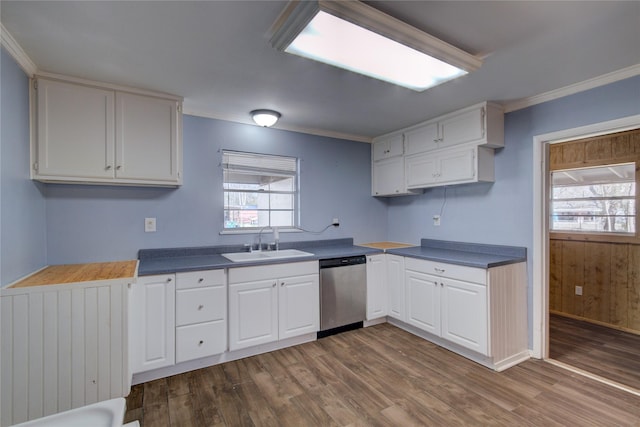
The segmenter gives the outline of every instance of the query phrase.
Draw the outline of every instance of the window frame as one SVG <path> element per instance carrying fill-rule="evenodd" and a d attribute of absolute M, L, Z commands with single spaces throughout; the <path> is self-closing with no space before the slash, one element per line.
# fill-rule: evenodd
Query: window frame
<path fill-rule="evenodd" d="M 277 227 L 281 231 L 298 231 L 300 222 L 300 158 L 290 156 L 223 149 L 221 153 L 222 185 L 222 202 L 223 206 L 222 213 L 222 229 L 220 234 L 246 234 L 259 232 Z M 268 212 L 269 223 L 263 226 L 259 225 L 248 227 L 227 227 L 227 212 L 237 209 L 229 209 L 226 200 L 228 192 L 254 194 L 259 193 L 269 196 L 280 194 L 291 195 L 292 199 L 292 209 L 264 208 L 251 209 L 260 212 Z M 228 189 L 227 171 L 234 171 L 241 173 L 260 175 L 271 174 L 275 176 L 285 176 L 293 178 L 293 191 L 270 190 L 238 189 Z M 292 225 L 273 225 L 271 212 L 291 212 Z M 226 161 L 231 157 L 237 159 L 248 159 L 247 163 L 241 164 Z M 269 164 L 275 168 L 262 168 L 257 165 L 263 163 Z M 282 163 L 285 167 L 280 169 L 276 168 L 278 163 Z M 251 165 L 251 159 L 255 160 L 255 165 Z M 287 169 L 286 167 L 293 167 L 293 169 Z"/>
<path fill-rule="evenodd" d="M 635 162 L 636 168 L 635 176 L 636 180 L 636 235 L 625 235 L 605 233 L 558 232 L 550 229 L 550 211 L 545 212 L 545 223 L 550 239 L 557 240 L 611 243 L 623 243 L 640 244 L 640 127 L 628 130 L 550 144 L 546 145 L 547 164 L 549 165 L 549 172 L 567 169 L 595 166 L 602 166 Z M 547 200 L 551 201 L 551 180 L 549 174 L 546 181 Z M 547 209 L 550 210 L 550 203 L 547 203 Z"/>
<path fill-rule="evenodd" d="M 637 174 L 637 166 L 636 162 L 624 162 L 620 163 L 611 163 L 595 166 L 587 166 L 575 168 L 559 169 L 550 170 L 549 215 L 549 229 L 550 233 L 563 233 L 576 234 L 588 236 L 595 235 L 627 237 L 637 236 L 638 230 L 638 214 L 637 209 L 638 205 Z M 556 173 L 570 173 L 573 175 L 587 169 L 602 168 L 610 168 L 624 165 L 629 165 L 633 170 L 634 175 L 632 179 L 606 182 L 583 182 L 577 181 L 572 185 L 554 185 L 554 180 L 553 175 Z M 557 219 L 563 217 L 572 219 L 577 217 L 586 219 L 601 218 L 612 218 L 614 222 L 619 218 L 633 218 L 634 231 L 629 232 L 623 231 L 617 231 L 578 229 L 572 229 L 552 228 L 556 222 L 562 223 Z M 601 213 L 591 210 L 580 213 L 584 208 L 578 207 L 570 214 L 564 214 L 556 212 L 553 207 L 555 203 L 570 202 L 574 202 L 578 204 L 582 202 L 595 203 L 602 201 L 623 201 L 625 200 L 632 200 L 634 204 L 634 213 L 630 215 L 609 215 L 607 212 Z M 635 191 L 629 195 L 616 195 L 606 196 L 600 195 L 577 197 L 556 197 L 554 194 L 554 188 L 571 187 L 604 186 L 616 184 L 633 184 Z"/>

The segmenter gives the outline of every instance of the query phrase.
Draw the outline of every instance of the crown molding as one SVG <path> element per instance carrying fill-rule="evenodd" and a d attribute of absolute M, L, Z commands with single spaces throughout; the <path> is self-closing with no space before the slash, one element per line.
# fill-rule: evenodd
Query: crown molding
<path fill-rule="evenodd" d="M 268 129 L 274 129 L 301 133 L 332 138 L 367 143 L 371 143 L 373 138 L 367 136 L 361 135 L 336 132 L 319 129 L 283 125 L 282 121 L 278 121 L 275 125 Z M 257 126 L 254 122 L 247 117 L 240 117 L 236 115 L 230 115 L 208 110 L 195 109 L 189 106 L 186 100 L 183 109 L 183 114 L 232 122 L 250 125 Z"/>
<path fill-rule="evenodd" d="M 29 77 L 33 77 L 37 72 L 37 66 L 29 57 L 19 44 L 7 30 L 4 25 L 0 23 L 0 43 L 16 61 Z"/>
<path fill-rule="evenodd" d="M 504 102 L 504 109 L 506 113 L 518 110 L 542 103 L 550 101 L 591 89 L 636 76 L 640 74 L 640 64 L 636 64 L 631 66 L 612 72 L 590 79 L 561 88 L 533 96 L 509 102 Z"/>

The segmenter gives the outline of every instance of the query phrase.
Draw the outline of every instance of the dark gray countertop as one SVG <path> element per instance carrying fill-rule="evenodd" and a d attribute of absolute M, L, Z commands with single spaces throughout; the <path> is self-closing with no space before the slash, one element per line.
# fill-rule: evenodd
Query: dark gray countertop
<path fill-rule="evenodd" d="M 391 254 L 459 265 L 481 268 L 485 269 L 493 267 L 526 261 L 526 248 L 522 247 L 491 245 L 457 242 L 444 241 L 427 239 L 421 239 L 421 246 L 393 249 L 385 251 Z"/>
<path fill-rule="evenodd" d="M 237 263 L 230 261 L 221 255 L 223 253 L 247 251 L 243 246 L 224 246 L 160 249 L 144 249 L 139 251 L 138 256 L 140 261 L 138 271 L 139 276 L 216 269 L 272 264 L 295 262 L 382 253 L 379 249 L 368 248 L 354 245 L 353 239 L 342 239 L 324 240 L 304 242 L 286 242 L 280 244 L 280 249 L 299 249 L 313 254 L 313 256 Z"/>
<path fill-rule="evenodd" d="M 313 254 L 312 256 L 281 259 L 273 259 L 239 263 L 230 261 L 221 255 L 223 253 L 247 251 L 243 246 L 220 246 L 187 248 L 145 249 L 139 251 L 138 256 L 140 261 L 138 271 L 139 276 L 238 267 L 284 263 L 383 253 L 381 249 L 353 245 L 353 239 L 340 239 L 281 243 L 280 249 L 299 249 Z M 490 245 L 422 239 L 421 246 L 385 250 L 388 253 L 403 256 L 486 269 L 502 265 L 526 261 L 526 248 L 509 246 Z"/>

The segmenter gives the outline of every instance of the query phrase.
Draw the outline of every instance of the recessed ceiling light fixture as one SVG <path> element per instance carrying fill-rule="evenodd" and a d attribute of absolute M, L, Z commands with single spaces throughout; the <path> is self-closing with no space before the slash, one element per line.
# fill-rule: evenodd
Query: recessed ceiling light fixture
<path fill-rule="evenodd" d="M 262 109 L 254 110 L 250 112 L 251 115 L 255 123 L 261 126 L 266 127 L 270 127 L 274 125 L 281 116 L 280 113 L 272 110 Z"/>
<path fill-rule="evenodd" d="M 272 27 L 271 45 L 276 49 L 318 61 L 411 89 L 420 92 L 449 80 L 459 77 L 477 69 L 483 64 L 481 59 L 432 36 L 359 1 L 291 1 Z"/>

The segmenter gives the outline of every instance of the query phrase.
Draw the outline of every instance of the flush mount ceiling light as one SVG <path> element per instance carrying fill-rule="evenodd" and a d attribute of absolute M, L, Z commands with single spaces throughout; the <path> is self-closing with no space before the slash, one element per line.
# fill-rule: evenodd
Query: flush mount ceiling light
<path fill-rule="evenodd" d="M 359 1 L 292 1 L 282 13 L 272 28 L 271 44 L 276 49 L 318 61 L 421 92 L 429 88 L 476 70 L 482 65 L 482 60 Z"/>
<path fill-rule="evenodd" d="M 266 127 L 270 127 L 274 125 L 281 116 L 281 114 L 275 111 L 271 110 L 263 109 L 255 110 L 250 112 L 251 115 L 255 123 L 261 126 Z"/>

